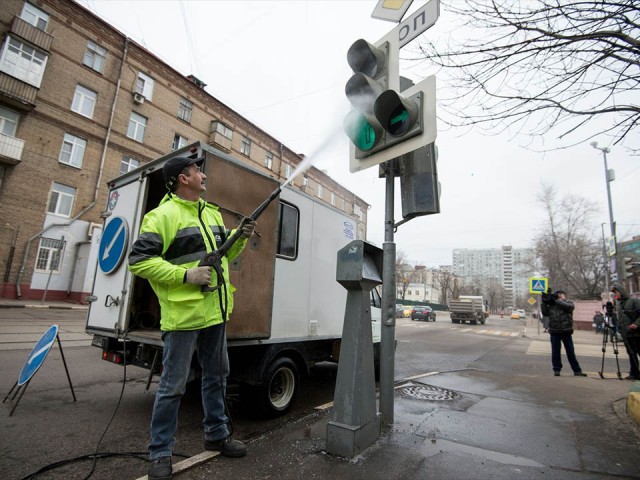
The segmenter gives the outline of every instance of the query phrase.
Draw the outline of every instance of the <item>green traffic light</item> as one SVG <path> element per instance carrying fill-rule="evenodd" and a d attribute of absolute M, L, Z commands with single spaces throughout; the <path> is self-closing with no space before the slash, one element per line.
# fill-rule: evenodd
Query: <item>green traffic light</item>
<path fill-rule="evenodd" d="M 363 120 L 362 124 L 359 126 L 355 140 L 355 144 L 358 149 L 362 151 L 367 151 L 371 149 L 376 143 L 376 133 L 372 126 L 365 120 Z"/>
<path fill-rule="evenodd" d="M 352 111 L 345 119 L 345 123 L 344 125 L 345 131 L 357 149 L 364 152 L 371 150 L 375 146 L 379 139 L 378 132 L 367 120 L 365 116 L 356 111 Z"/>
<path fill-rule="evenodd" d="M 400 135 L 404 133 L 408 130 L 409 116 L 409 112 L 401 105 L 394 110 L 389 121 L 389 133 L 392 135 Z"/>

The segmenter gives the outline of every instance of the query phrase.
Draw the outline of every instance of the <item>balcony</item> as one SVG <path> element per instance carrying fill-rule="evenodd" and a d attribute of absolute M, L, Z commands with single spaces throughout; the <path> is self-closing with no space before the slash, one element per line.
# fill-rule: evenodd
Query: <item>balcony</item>
<path fill-rule="evenodd" d="M 20 37 L 39 49 L 49 52 L 53 40 L 53 36 L 39 29 L 17 16 L 13 18 L 9 32 Z"/>
<path fill-rule="evenodd" d="M 3 103 L 24 111 L 30 111 L 35 107 L 36 97 L 38 92 L 37 88 L 3 72 L 0 72 L 0 99 Z"/>
<path fill-rule="evenodd" d="M 208 144 L 225 152 L 230 152 L 231 150 L 232 140 L 226 137 L 222 134 L 214 130 L 214 131 L 210 133 L 209 140 Z"/>
<path fill-rule="evenodd" d="M 0 134 L 0 163 L 15 165 L 21 162 L 21 158 L 25 141 L 18 138 Z"/>

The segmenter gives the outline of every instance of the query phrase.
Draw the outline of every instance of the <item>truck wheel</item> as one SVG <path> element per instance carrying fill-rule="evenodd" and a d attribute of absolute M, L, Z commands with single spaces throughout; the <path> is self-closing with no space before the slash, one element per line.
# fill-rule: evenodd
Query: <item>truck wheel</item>
<path fill-rule="evenodd" d="M 257 387 L 255 400 L 258 402 L 258 409 L 266 416 L 271 417 L 275 417 L 283 415 L 291 408 L 299 386 L 299 375 L 297 366 L 294 361 L 287 357 L 280 357 L 273 362 L 269 367 L 265 376 L 263 384 Z"/>
<path fill-rule="evenodd" d="M 470 324 L 475 325 L 477 325 L 477 320 L 472 320 L 471 319 Z"/>

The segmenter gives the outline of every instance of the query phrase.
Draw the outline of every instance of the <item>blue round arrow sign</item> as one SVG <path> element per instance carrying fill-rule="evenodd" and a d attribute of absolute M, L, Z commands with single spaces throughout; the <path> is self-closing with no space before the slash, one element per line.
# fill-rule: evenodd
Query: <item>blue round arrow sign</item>
<path fill-rule="evenodd" d="M 29 355 L 25 364 L 19 375 L 18 386 L 22 385 L 31 379 L 45 360 L 47 355 L 55 341 L 58 333 L 58 325 L 52 325 L 42 336 Z"/>
<path fill-rule="evenodd" d="M 124 218 L 118 216 L 111 219 L 106 225 L 100 241 L 98 262 L 101 269 L 105 274 L 110 274 L 116 270 L 124 257 L 128 242 L 128 225 Z"/>

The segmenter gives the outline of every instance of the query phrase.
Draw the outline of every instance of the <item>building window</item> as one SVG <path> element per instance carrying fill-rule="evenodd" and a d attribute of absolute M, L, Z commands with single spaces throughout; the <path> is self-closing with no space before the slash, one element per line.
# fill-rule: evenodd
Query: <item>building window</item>
<path fill-rule="evenodd" d="M 72 104 L 71 110 L 79 114 L 89 118 L 93 117 L 94 110 L 97 98 L 96 92 L 94 92 L 80 85 L 77 85 Z"/>
<path fill-rule="evenodd" d="M 83 158 L 87 143 L 87 141 L 85 140 L 70 134 L 65 134 L 59 158 L 59 162 L 79 168 L 82 166 Z"/>
<path fill-rule="evenodd" d="M 335 192 L 331 192 L 330 200 L 331 204 L 331 205 L 335 206 L 336 204 L 336 196 Z"/>
<path fill-rule="evenodd" d="M 241 147 L 241 153 L 247 156 L 250 156 L 251 144 L 251 140 L 247 137 L 246 136 L 242 138 Z"/>
<path fill-rule="evenodd" d="M 192 113 L 193 107 L 193 103 L 185 98 L 180 98 L 179 104 L 178 115 L 177 113 L 178 118 L 190 124 Z"/>
<path fill-rule="evenodd" d="M 323 185 L 319 184 L 318 186 L 317 195 L 319 198 L 323 198 L 324 189 Z"/>
<path fill-rule="evenodd" d="M 139 71 L 136 81 L 135 88 L 135 92 L 136 92 L 144 96 L 147 100 L 151 101 L 153 95 L 154 81 L 151 77 Z"/>
<path fill-rule="evenodd" d="M 132 111 L 127 132 L 127 137 L 131 138 L 141 143 L 143 142 L 146 128 L 148 119 Z"/>
<path fill-rule="evenodd" d="M 183 147 L 187 145 L 188 139 L 178 134 L 176 134 L 175 133 L 172 147 L 173 151 Z"/>
<path fill-rule="evenodd" d="M 36 270 L 45 271 L 59 271 L 61 255 L 64 245 L 63 240 L 59 239 L 41 237 L 39 247 L 37 254 L 36 265 Z"/>
<path fill-rule="evenodd" d="M 126 156 L 124 156 L 121 161 L 120 170 L 120 174 L 124 174 L 135 169 L 135 168 L 139 167 L 140 163 L 139 161 Z"/>
<path fill-rule="evenodd" d="M 289 179 L 291 177 L 292 171 L 292 166 L 288 164 L 285 164 L 285 179 Z"/>
<path fill-rule="evenodd" d="M 75 188 L 54 182 L 52 186 L 47 212 L 56 215 L 67 217 L 71 215 L 73 205 L 76 192 Z"/>
<path fill-rule="evenodd" d="M 265 157 L 265 164 L 264 162 L 265 167 L 271 170 L 272 170 L 273 166 L 273 154 L 270 152 L 266 152 Z"/>
<path fill-rule="evenodd" d="M 107 50 L 104 48 L 98 45 L 93 41 L 89 41 L 87 45 L 87 49 L 84 55 L 83 64 L 87 66 L 100 73 L 104 72 L 103 71 L 106 57 Z"/>
<path fill-rule="evenodd" d="M 49 19 L 49 15 L 36 7 L 29 3 L 25 2 L 20 18 L 34 26 L 39 29 L 45 31 L 48 24 Z"/>
<path fill-rule="evenodd" d="M 309 180 L 307 176 L 303 176 L 302 185 L 303 186 L 308 186 L 309 184 Z"/>
<path fill-rule="evenodd" d="M 33 86 L 39 88 L 46 65 L 47 59 L 47 55 L 33 48 L 17 39 L 7 35 L 0 58 L 0 70 Z"/>
<path fill-rule="evenodd" d="M 7 135 L 5 136 L 15 137 L 19 115 L 18 113 L 14 111 L 1 106 L 0 107 L 0 134 Z"/>
<path fill-rule="evenodd" d="M 280 203 L 280 213 L 279 217 L 280 221 L 277 232 L 277 249 L 276 253 L 280 257 L 293 260 L 297 257 L 297 252 L 299 229 L 299 212 L 297 208 L 291 205 L 284 203 Z"/>

